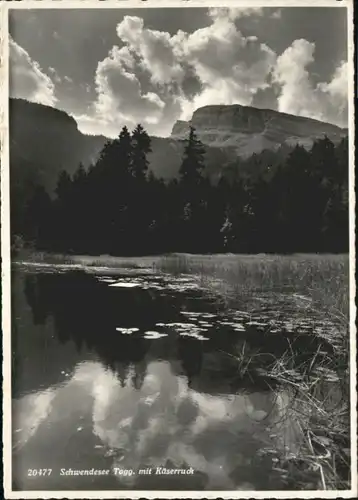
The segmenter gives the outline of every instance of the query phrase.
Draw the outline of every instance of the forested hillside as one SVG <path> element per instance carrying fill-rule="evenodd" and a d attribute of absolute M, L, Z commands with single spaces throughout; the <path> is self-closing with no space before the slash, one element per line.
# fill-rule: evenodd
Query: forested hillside
<path fill-rule="evenodd" d="M 239 252 L 248 253 L 271 252 L 348 252 L 348 139 L 344 138 L 336 145 L 328 138 L 316 139 L 310 151 L 298 145 L 290 150 L 264 151 L 245 159 L 239 158 L 225 167 L 225 175 L 216 176 L 215 182 L 205 175 L 205 150 L 194 129 L 190 128 L 181 163 L 178 179 L 167 181 L 156 177 L 149 168 L 148 156 L 151 151 L 151 139 L 140 124 L 131 134 L 125 126 L 117 139 L 106 142 L 97 162 L 88 171 L 81 164 L 72 177 L 64 169 L 57 178 L 56 197 L 52 199 L 41 184 L 37 184 L 32 196 L 12 207 L 12 233 L 14 242 L 21 240 L 38 249 L 59 252 L 124 255 L 172 252 Z M 217 165 L 217 172 L 223 172 L 222 165 Z"/>

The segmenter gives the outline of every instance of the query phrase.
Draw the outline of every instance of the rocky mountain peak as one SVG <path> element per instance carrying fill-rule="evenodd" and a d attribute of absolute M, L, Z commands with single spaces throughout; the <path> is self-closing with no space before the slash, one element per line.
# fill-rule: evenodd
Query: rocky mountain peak
<path fill-rule="evenodd" d="M 247 106 L 235 105 L 210 105 L 198 109 L 194 112 L 190 122 L 177 121 L 173 127 L 171 137 L 177 139 L 183 139 L 187 137 L 187 133 L 190 125 L 194 126 L 198 136 L 204 144 L 219 148 L 234 147 L 240 156 L 248 156 L 254 153 L 258 153 L 265 149 L 276 149 L 283 144 L 292 145 L 298 143 L 308 148 L 312 146 L 314 140 L 320 137 L 327 136 L 335 143 L 347 135 L 348 131 L 337 126 L 309 118 L 292 115 L 268 109 L 261 109 Z"/>

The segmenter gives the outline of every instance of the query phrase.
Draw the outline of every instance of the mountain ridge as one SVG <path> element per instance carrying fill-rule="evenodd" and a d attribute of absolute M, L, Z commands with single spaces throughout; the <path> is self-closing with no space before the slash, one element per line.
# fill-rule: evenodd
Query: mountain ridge
<path fill-rule="evenodd" d="M 81 162 L 87 168 L 95 162 L 108 138 L 104 136 L 86 135 L 79 131 L 76 120 L 64 111 L 53 107 L 34 103 L 21 99 L 10 99 L 9 106 L 10 130 L 10 160 L 12 185 L 21 187 L 26 183 L 41 183 L 49 193 L 53 193 L 61 170 L 65 170 L 72 176 Z M 293 146 L 298 143 L 308 148 L 312 145 L 313 140 L 326 134 L 336 143 L 349 132 L 339 127 L 312 119 L 285 114 L 275 111 L 237 105 L 227 106 L 216 105 L 200 108 L 194 112 L 191 122 L 205 146 L 206 173 L 212 178 L 218 178 L 227 164 L 239 157 L 243 157 L 266 150 L 277 150 L 283 147 Z M 152 152 L 148 154 L 149 167 L 156 176 L 168 180 L 177 177 L 183 154 L 189 126 L 189 122 L 179 121 L 174 124 L 171 136 L 166 138 L 151 136 Z"/>
<path fill-rule="evenodd" d="M 333 142 L 337 142 L 348 135 L 348 130 L 329 123 L 306 117 L 298 116 L 269 109 L 257 108 L 237 104 L 233 105 L 210 105 L 199 108 L 194 112 L 190 121 L 177 120 L 172 129 L 171 137 L 177 139 L 183 139 L 187 134 L 190 125 L 194 127 L 197 135 L 202 142 L 213 147 L 235 147 L 238 156 L 248 156 L 266 149 L 276 149 L 284 144 L 289 145 L 300 144 L 307 148 L 311 147 L 315 139 L 325 136 L 329 137 Z"/>
<path fill-rule="evenodd" d="M 49 192 L 53 191 L 56 185 L 58 175 L 62 169 L 72 175 L 81 162 L 86 168 L 96 160 L 107 139 L 103 136 L 86 136 L 79 131 L 76 120 L 64 111 L 53 107 L 30 102 L 23 99 L 9 99 L 10 161 L 11 174 L 15 182 L 23 184 L 22 176 L 36 177 L 35 181 L 42 183 Z"/>

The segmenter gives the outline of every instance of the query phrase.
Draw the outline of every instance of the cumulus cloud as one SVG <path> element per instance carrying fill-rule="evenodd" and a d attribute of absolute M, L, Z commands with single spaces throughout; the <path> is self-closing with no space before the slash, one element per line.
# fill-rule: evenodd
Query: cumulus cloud
<path fill-rule="evenodd" d="M 107 58 L 106 58 L 98 64 L 95 80 L 97 90 L 99 97 L 97 108 L 100 114 L 119 113 L 126 119 L 136 120 L 142 118 L 147 115 L 150 120 L 156 121 L 156 115 L 160 112 L 164 105 L 158 95 L 152 92 L 143 93 L 138 78 L 132 70 L 134 64 L 134 60 L 127 47 L 120 48 L 114 47 Z"/>
<path fill-rule="evenodd" d="M 279 111 L 313 118 L 334 123 L 341 126 L 346 126 L 347 122 L 348 92 L 347 63 L 343 61 L 336 69 L 330 82 L 313 83 L 307 68 L 314 60 L 315 44 L 303 39 L 294 41 L 278 58 L 272 74 L 274 83 L 279 86 L 278 107 Z"/>
<path fill-rule="evenodd" d="M 321 94 L 321 101 L 323 99 L 326 110 L 326 116 L 329 121 L 333 121 L 344 126 L 347 126 L 348 116 L 348 65 L 347 61 L 342 61 L 336 69 L 330 82 L 326 83 L 318 83 L 318 90 Z"/>
<path fill-rule="evenodd" d="M 127 46 L 120 48 L 114 46 L 104 60 L 99 62 L 96 70 L 95 81 L 97 99 L 90 114 L 88 115 L 75 116 L 81 130 L 92 134 L 98 132 L 99 125 L 106 135 L 114 137 L 119 133 L 121 126 L 126 125 L 133 128 L 139 122 L 148 125 L 156 125 L 160 119 L 165 104 L 155 92 L 144 92 L 141 83 L 135 73 L 136 61 L 132 53 Z"/>
<path fill-rule="evenodd" d="M 276 60 L 276 55 L 269 47 L 262 43 L 254 36 L 244 37 L 236 27 L 233 21 L 234 15 L 228 9 L 227 16 L 224 11 L 220 11 L 220 15 L 216 16 L 211 26 L 196 31 L 190 35 L 182 34 L 182 40 L 176 46 L 178 56 L 189 63 L 195 70 L 196 75 L 202 84 L 202 91 L 196 95 L 192 101 L 183 103 L 184 115 L 188 115 L 199 106 L 213 104 L 231 104 L 236 103 L 249 105 L 258 91 L 267 88 L 268 84 L 267 78 Z"/>
<path fill-rule="evenodd" d="M 258 91 L 267 88 L 269 75 L 276 61 L 276 54 L 266 45 L 253 36 L 245 37 L 236 27 L 235 20 L 244 16 L 262 16 L 262 9 L 247 8 L 240 9 L 214 8 L 207 11 L 212 23 L 208 26 L 189 34 L 180 30 L 174 35 L 164 31 L 157 31 L 145 27 L 142 19 L 135 16 L 126 16 L 117 26 L 117 34 L 123 44 L 123 48 L 113 47 L 107 57 L 98 64 L 95 80 L 98 97 L 94 107 L 94 118 L 88 117 L 76 118 L 84 131 L 90 131 L 90 122 L 107 123 L 107 134 L 109 129 L 118 135 L 119 129 L 124 124 L 131 126 L 138 121 L 142 122 L 151 134 L 168 135 L 176 119 L 190 119 L 193 111 L 200 106 L 212 104 L 231 104 L 236 103 L 249 105 Z"/>
<path fill-rule="evenodd" d="M 9 42 L 10 64 L 10 94 L 12 97 L 23 98 L 32 101 L 52 106 L 56 103 L 55 90 L 55 86 L 52 80 L 41 68 L 38 62 L 34 61 L 26 51 L 11 38 Z"/>
<path fill-rule="evenodd" d="M 51 66 L 47 68 L 49 72 L 52 76 L 54 82 L 58 84 L 60 84 L 64 82 L 69 83 L 73 83 L 72 79 L 66 75 L 61 78 L 61 77 L 54 67 Z"/>
<path fill-rule="evenodd" d="M 184 70 L 180 62 L 176 59 L 174 49 L 175 43 L 169 33 L 162 31 L 158 31 L 144 28 L 143 20 L 137 17 L 132 17 L 126 16 L 122 22 L 117 25 L 117 34 L 119 38 L 129 46 L 132 52 L 136 54 L 140 61 L 142 68 L 150 73 L 151 81 L 156 84 L 168 84 L 176 80 L 182 80 L 184 76 Z"/>
<path fill-rule="evenodd" d="M 263 16 L 264 11 L 262 7 L 243 7 L 239 8 L 217 7 L 213 7 L 208 9 L 208 14 L 211 18 L 215 19 L 222 18 L 229 19 L 232 21 L 243 17 L 247 17 L 255 15 L 256 16 Z"/>

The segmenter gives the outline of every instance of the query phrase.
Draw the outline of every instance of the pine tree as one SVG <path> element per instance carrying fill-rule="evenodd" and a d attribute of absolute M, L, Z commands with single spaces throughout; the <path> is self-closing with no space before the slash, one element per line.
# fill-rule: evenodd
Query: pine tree
<path fill-rule="evenodd" d="M 46 249 L 51 242 L 51 232 L 53 228 L 51 228 L 52 218 L 52 203 L 50 197 L 42 185 L 38 185 L 35 190 L 32 197 L 29 199 L 27 207 L 27 236 L 29 240 L 33 242 L 36 248 L 42 249 Z"/>
<path fill-rule="evenodd" d="M 338 252 L 348 252 L 349 248 L 349 225 L 348 180 L 349 175 L 348 158 L 348 138 L 345 138 L 335 147 L 331 165 L 331 177 L 329 181 L 329 193 L 324 212 L 324 220 L 322 229 L 325 248 L 329 249 L 329 251 Z"/>
<path fill-rule="evenodd" d="M 86 249 L 88 245 L 88 234 L 92 229 L 89 217 L 89 212 L 91 201 L 89 198 L 88 183 L 88 175 L 82 163 L 80 163 L 73 176 L 72 184 L 71 203 L 70 201 L 71 213 L 68 222 L 68 224 L 71 229 L 71 239 L 73 250 L 80 253 L 86 252 Z"/>
<path fill-rule="evenodd" d="M 132 139 L 127 127 L 125 125 L 120 132 L 117 151 L 118 155 L 116 159 L 117 166 L 116 170 L 118 174 L 117 178 L 119 182 L 128 182 L 131 166 L 131 159 L 133 147 L 132 144 Z"/>
<path fill-rule="evenodd" d="M 83 184 L 84 183 L 87 176 L 86 171 L 82 163 L 80 163 L 77 169 L 74 174 L 73 179 L 73 183 L 79 185 Z"/>
<path fill-rule="evenodd" d="M 145 179 L 147 172 L 149 163 L 147 158 L 147 154 L 151 152 L 151 142 L 150 138 L 147 133 L 144 129 L 141 124 L 138 124 L 132 134 L 132 154 L 131 169 L 133 177 L 140 181 Z"/>
<path fill-rule="evenodd" d="M 95 166 L 89 171 L 86 190 L 87 211 L 90 222 L 91 246 L 95 252 L 118 252 L 125 239 L 125 235 L 128 225 L 127 214 L 129 201 L 131 170 L 132 140 L 128 130 L 125 125 L 117 138 L 106 143 Z"/>
<path fill-rule="evenodd" d="M 70 176 L 67 171 L 63 170 L 62 170 L 59 175 L 56 188 L 55 187 L 55 192 L 57 196 L 58 200 L 65 202 L 68 198 L 71 190 L 72 185 L 72 181 Z"/>
<path fill-rule="evenodd" d="M 316 227 L 317 236 L 315 246 L 317 251 L 326 251 L 329 245 L 327 236 L 328 232 L 331 207 L 331 200 L 335 187 L 338 162 L 336 156 L 335 146 L 329 138 L 325 137 L 322 139 L 317 139 L 314 143 L 310 152 L 310 161 L 312 165 L 310 179 L 311 177 L 313 194 L 311 197 L 312 207 L 311 222 L 314 217 Z"/>
<path fill-rule="evenodd" d="M 312 170 L 311 158 L 309 152 L 298 144 L 289 155 L 286 161 L 282 172 L 280 190 L 275 192 L 274 196 L 279 196 L 283 204 L 282 208 L 287 222 L 285 227 L 282 228 L 285 240 L 285 246 L 288 251 L 310 251 L 310 247 L 314 245 L 314 241 L 317 237 L 317 226 L 315 202 L 315 194 L 311 180 Z"/>
<path fill-rule="evenodd" d="M 73 220 L 72 216 L 73 212 L 73 182 L 67 171 L 64 170 L 60 172 L 55 190 L 56 196 L 54 203 L 54 219 L 53 224 L 56 229 L 53 242 L 57 249 L 61 251 L 68 251 L 73 232 L 72 227 Z"/>
<path fill-rule="evenodd" d="M 150 191 L 147 179 L 147 174 L 149 163 L 147 156 L 151 151 L 151 140 L 144 128 L 139 123 L 132 134 L 131 140 L 130 171 L 130 198 L 128 201 L 128 211 L 126 212 L 128 229 L 127 233 L 126 242 L 128 246 L 128 251 L 132 253 L 141 252 L 145 252 L 145 245 L 147 244 L 149 227 L 151 223 L 150 198 Z"/>
<path fill-rule="evenodd" d="M 179 172 L 182 184 L 187 188 L 194 188 L 200 184 L 202 179 L 202 172 L 205 166 L 204 161 L 205 148 L 199 139 L 197 138 L 194 127 L 190 126 L 189 137 L 184 151 L 183 160 Z"/>
<path fill-rule="evenodd" d="M 207 199 L 209 190 L 209 186 L 202 176 L 202 172 L 204 168 L 204 158 L 205 150 L 201 141 L 197 138 L 194 127 L 190 127 L 189 137 L 184 150 L 182 163 L 179 170 L 180 180 L 181 203 L 182 220 L 179 231 L 179 240 L 183 246 L 180 249 L 184 251 L 200 251 L 205 245 L 205 213 L 207 206 Z"/>

